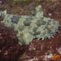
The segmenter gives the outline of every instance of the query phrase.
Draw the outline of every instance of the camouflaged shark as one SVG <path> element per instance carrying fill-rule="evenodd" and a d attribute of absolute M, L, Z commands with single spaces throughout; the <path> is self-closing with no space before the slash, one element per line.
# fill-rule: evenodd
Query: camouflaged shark
<path fill-rule="evenodd" d="M 53 38 L 56 33 L 57 31 L 58 33 L 58 29 L 60 25 L 59 24 L 57 21 L 48 17 L 46 17 L 43 15 L 44 13 L 41 5 L 40 5 L 36 7 L 35 10 L 35 15 L 29 15 L 31 16 L 25 15 L 19 15 L 9 14 L 8 15 L 7 10 L 3 11 L 0 11 L 0 16 L 2 16 L 4 18 L 2 22 L 8 27 L 10 27 L 14 28 L 15 31 L 17 31 L 17 36 L 19 40 L 19 43 L 22 42 L 22 44 L 29 44 L 34 38 L 41 39 L 43 40 L 47 38 L 50 39 L 52 36 Z"/>

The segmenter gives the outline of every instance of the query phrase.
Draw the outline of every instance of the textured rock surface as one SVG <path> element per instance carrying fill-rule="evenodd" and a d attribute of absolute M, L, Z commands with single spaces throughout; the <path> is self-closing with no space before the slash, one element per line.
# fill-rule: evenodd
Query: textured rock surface
<path fill-rule="evenodd" d="M 5 25 L 0 23 L 0 61 L 13 61 L 17 60 L 20 55 L 22 55 L 23 51 L 23 47 L 22 46 L 18 44 L 18 40 L 16 36 L 16 32 L 12 29 L 5 26 L 3 26 Z"/>

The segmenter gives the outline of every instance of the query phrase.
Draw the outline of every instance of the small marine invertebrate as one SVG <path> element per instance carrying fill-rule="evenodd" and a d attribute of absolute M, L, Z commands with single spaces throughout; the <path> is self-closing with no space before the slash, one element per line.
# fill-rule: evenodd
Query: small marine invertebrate
<path fill-rule="evenodd" d="M 61 56 L 57 54 L 53 56 L 53 60 L 60 60 L 61 58 Z"/>

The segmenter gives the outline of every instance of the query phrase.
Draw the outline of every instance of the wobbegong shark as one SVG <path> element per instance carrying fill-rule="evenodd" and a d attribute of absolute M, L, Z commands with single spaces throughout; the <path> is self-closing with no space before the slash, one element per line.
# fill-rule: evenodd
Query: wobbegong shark
<path fill-rule="evenodd" d="M 7 11 L 8 10 L 2 11 L 0 11 L 0 16 L 4 17 L 3 18 L 3 21 L 2 21 L 7 27 L 11 27 L 14 28 L 15 31 L 17 31 L 17 36 L 19 40 L 19 43 L 26 44 L 30 44 L 28 43 L 32 42 L 33 39 L 36 38 L 39 40 L 40 39 L 44 40 L 44 39 L 48 38 L 49 40 L 52 36 L 53 39 L 54 35 L 56 35 L 56 32 L 58 32 L 58 29 L 60 25 L 59 22 L 54 19 L 52 19 L 48 17 L 46 17 L 43 15 L 44 13 L 42 8 L 40 4 L 39 6 L 36 7 L 34 13 L 36 15 L 28 15 L 30 16 L 26 15 L 19 15 L 15 14 L 17 15 L 12 14 L 8 14 Z"/>

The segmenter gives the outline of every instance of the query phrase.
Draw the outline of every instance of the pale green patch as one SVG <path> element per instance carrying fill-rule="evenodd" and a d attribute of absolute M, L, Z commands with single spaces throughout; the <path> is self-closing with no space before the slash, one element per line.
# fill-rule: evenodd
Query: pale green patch
<path fill-rule="evenodd" d="M 17 23 L 13 23 L 11 18 L 15 15 L 10 14 L 12 15 L 10 15 L 5 13 L 4 21 L 3 21 L 5 25 L 9 27 L 13 27 L 16 32 L 17 30 L 17 33 L 18 31 L 17 36 L 19 40 L 19 44 L 21 42 L 23 44 L 28 44 L 35 38 L 40 39 L 41 38 L 43 40 L 47 38 L 51 39 L 49 38 L 54 37 L 54 34 L 58 31 L 59 23 L 55 20 L 44 16 L 43 14 L 43 10 L 41 5 L 40 5 L 36 7 L 35 10 L 35 15 L 33 16 L 29 15 L 31 16 L 23 15 L 25 16 L 18 16 L 20 17 Z"/>

